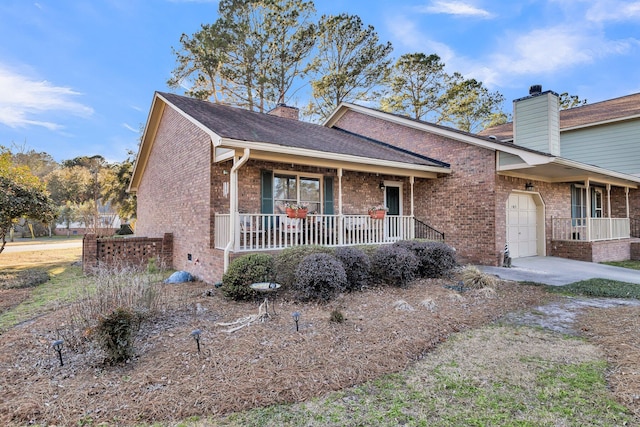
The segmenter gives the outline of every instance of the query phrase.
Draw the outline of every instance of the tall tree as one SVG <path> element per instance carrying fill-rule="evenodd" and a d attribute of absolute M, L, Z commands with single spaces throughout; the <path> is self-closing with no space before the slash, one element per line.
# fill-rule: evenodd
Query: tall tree
<path fill-rule="evenodd" d="M 175 52 L 178 65 L 168 82 L 170 86 L 177 87 L 187 81 L 193 86 L 186 91 L 187 95 L 216 102 L 233 104 L 249 109 L 263 112 L 286 100 L 297 78 L 303 74 L 305 62 L 315 42 L 316 25 L 310 22 L 315 13 L 313 2 L 301 0 L 221 0 L 219 4 L 219 18 L 214 24 L 202 26 L 201 30 L 190 37 L 183 34 L 181 38 L 182 50 Z"/>
<path fill-rule="evenodd" d="M 491 92 L 480 82 L 474 79 L 464 79 L 462 75 L 456 72 L 451 77 L 445 97 L 445 102 L 443 110 L 438 122 L 443 123 L 449 123 L 461 130 L 468 132 L 477 132 L 491 125 L 492 126 L 506 122 L 507 116 L 501 109 L 505 97 L 498 92 Z"/>
<path fill-rule="evenodd" d="M 180 39 L 181 50 L 172 49 L 176 57 L 177 67 L 171 72 L 172 76 L 167 83 L 171 88 L 185 87 L 185 95 L 199 99 L 210 99 L 219 104 L 226 100 L 224 89 L 226 84 L 221 74 L 221 70 L 226 58 L 227 44 L 219 29 L 217 24 L 207 24 L 200 27 L 202 28 L 191 37 L 183 33 Z"/>
<path fill-rule="evenodd" d="M 46 192 L 44 184 L 32 173 L 27 166 L 17 166 L 12 163 L 12 154 L 7 150 L 0 147 L 0 254 L 4 249 L 6 242 L 6 235 L 17 220 L 24 217 L 49 222 L 53 221 L 55 214 L 55 210 L 51 201 Z"/>
<path fill-rule="evenodd" d="M 588 103 L 586 99 L 581 99 L 576 95 L 571 95 L 567 92 L 565 92 L 561 94 L 560 93 L 559 98 L 560 110 L 564 110 L 585 105 Z"/>
<path fill-rule="evenodd" d="M 364 26 L 359 16 L 344 14 L 333 16 L 323 15 L 319 23 L 317 45 L 318 51 L 309 68 L 316 77 L 311 82 L 313 99 L 306 109 L 306 114 L 325 118 L 342 102 L 368 101 L 374 98 L 376 89 L 387 77 L 390 70 L 392 46 L 390 42 L 380 44 L 378 35 L 372 26 Z"/>
<path fill-rule="evenodd" d="M 103 174 L 102 185 L 102 195 L 104 203 L 111 203 L 114 208 L 118 210 L 118 215 L 126 221 L 136 214 L 136 199 L 135 195 L 127 191 L 132 176 L 134 160 L 134 153 L 129 151 L 129 157 L 123 162 L 114 164 L 109 166 L 108 173 Z"/>
<path fill-rule="evenodd" d="M 74 166 L 70 167 L 63 167 L 52 172 L 45 177 L 45 182 L 53 200 L 58 207 L 66 204 L 66 202 L 76 203 L 80 203 L 92 197 L 93 186 L 91 171 L 85 167 L 79 166 Z"/>
<path fill-rule="evenodd" d="M 445 65 L 437 54 L 426 55 L 422 53 L 403 54 L 394 65 L 388 82 L 389 94 L 381 99 L 381 109 L 385 111 L 403 114 L 419 120 L 423 120 L 440 112 L 446 87 L 447 76 L 444 70 Z"/>
<path fill-rule="evenodd" d="M 14 143 L 11 148 L 14 164 L 19 165 L 23 165 L 29 167 L 31 173 L 41 179 L 43 179 L 46 175 L 60 167 L 60 165 L 55 161 L 51 155 L 45 152 L 37 152 L 32 149 L 27 149 L 25 145 L 18 145 Z"/>

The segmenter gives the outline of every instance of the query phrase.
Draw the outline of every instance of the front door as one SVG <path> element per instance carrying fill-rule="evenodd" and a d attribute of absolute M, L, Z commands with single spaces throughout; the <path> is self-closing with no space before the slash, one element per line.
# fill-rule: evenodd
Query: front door
<path fill-rule="evenodd" d="M 400 187 L 386 186 L 386 206 L 388 209 L 387 215 L 400 215 Z"/>
<path fill-rule="evenodd" d="M 385 185 L 385 205 L 388 209 L 386 218 L 385 219 L 386 222 L 385 227 L 386 237 L 390 239 L 402 239 L 402 230 L 399 217 L 401 208 L 400 203 L 400 186 Z"/>
<path fill-rule="evenodd" d="M 531 194 L 524 194 L 514 193 L 509 196 L 507 210 L 507 239 L 510 255 L 513 258 L 532 256 L 537 256 L 537 210 L 538 208 Z"/>

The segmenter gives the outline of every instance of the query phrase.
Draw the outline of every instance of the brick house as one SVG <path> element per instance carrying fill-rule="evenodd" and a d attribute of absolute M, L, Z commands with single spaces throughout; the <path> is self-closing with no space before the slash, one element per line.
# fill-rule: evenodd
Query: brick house
<path fill-rule="evenodd" d="M 136 235 L 154 237 L 173 232 L 173 265 L 209 282 L 219 281 L 232 256 L 253 251 L 276 251 L 292 245 L 329 245 L 383 244 L 407 238 L 443 238 L 457 250 L 461 261 L 499 266 L 506 243 L 512 256 L 551 255 L 579 257 L 597 261 L 604 257 L 630 258 L 629 218 L 638 212 L 638 177 L 563 158 L 552 151 L 459 131 L 355 105 L 342 104 L 323 126 L 297 121 L 297 109 L 281 105 L 267 115 L 166 93 L 155 93 L 129 189 L 138 195 Z M 557 95 L 547 92 L 526 97 L 534 107 L 543 98 L 548 119 L 554 107 L 557 116 Z M 529 132 L 545 134 L 550 147 L 555 143 L 557 128 L 540 119 Z M 307 205 L 308 211 L 305 218 L 287 216 L 286 205 Z M 597 214 L 591 214 L 589 196 L 593 187 L 601 190 Z M 384 205 L 387 210 L 384 219 L 372 218 L 367 210 L 374 205 Z M 581 194 L 588 197 L 579 203 L 572 198 Z M 520 139 L 527 132 L 516 127 Z M 534 115 L 525 111 L 518 118 Z"/>

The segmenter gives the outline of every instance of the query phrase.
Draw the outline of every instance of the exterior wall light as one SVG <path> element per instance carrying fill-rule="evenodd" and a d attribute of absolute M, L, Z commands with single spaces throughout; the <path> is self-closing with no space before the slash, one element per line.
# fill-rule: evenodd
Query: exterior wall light
<path fill-rule="evenodd" d="M 532 191 L 534 190 L 534 186 L 531 182 L 527 182 L 525 185 L 525 190 L 528 191 Z"/>

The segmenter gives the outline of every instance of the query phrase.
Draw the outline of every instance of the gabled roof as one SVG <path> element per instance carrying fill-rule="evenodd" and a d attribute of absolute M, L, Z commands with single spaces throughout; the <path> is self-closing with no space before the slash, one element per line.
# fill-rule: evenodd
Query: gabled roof
<path fill-rule="evenodd" d="M 154 96 L 135 164 L 129 191 L 137 191 L 147 163 L 159 124 L 165 108 L 172 108 L 208 135 L 214 148 L 214 161 L 224 161 L 233 158 L 236 153 L 249 151 L 251 158 L 277 162 L 336 168 L 394 175 L 434 178 L 441 174 L 451 174 L 449 164 L 372 139 L 310 123 L 213 103 L 170 93 L 156 92 Z"/>
<path fill-rule="evenodd" d="M 223 139 L 264 143 L 334 154 L 342 154 L 374 159 L 436 167 L 449 168 L 448 164 L 374 140 L 338 130 L 310 123 L 213 103 L 169 93 L 157 93 L 172 105 L 191 117 Z"/>
<path fill-rule="evenodd" d="M 551 182 L 578 182 L 587 179 L 596 179 L 600 182 L 636 188 L 640 182 L 640 177 L 637 177 L 566 159 L 543 152 L 516 145 L 510 142 L 505 142 L 493 137 L 463 132 L 455 129 L 426 122 L 354 104 L 342 103 L 325 122 L 325 126 L 334 127 L 341 117 L 348 111 L 353 111 L 383 120 L 456 140 L 468 144 L 519 157 L 522 162 L 506 166 L 498 166 L 496 171 L 500 174 Z"/>
<path fill-rule="evenodd" d="M 560 111 L 560 128 L 561 132 L 573 129 L 597 125 L 610 122 L 640 118 L 640 93 L 637 93 L 621 97 Z M 483 130 L 479 135 L 486 136 L 493 135 L 499 140 L 508 141 L 513 139 L 513 121 L 505 124 Z"/>

